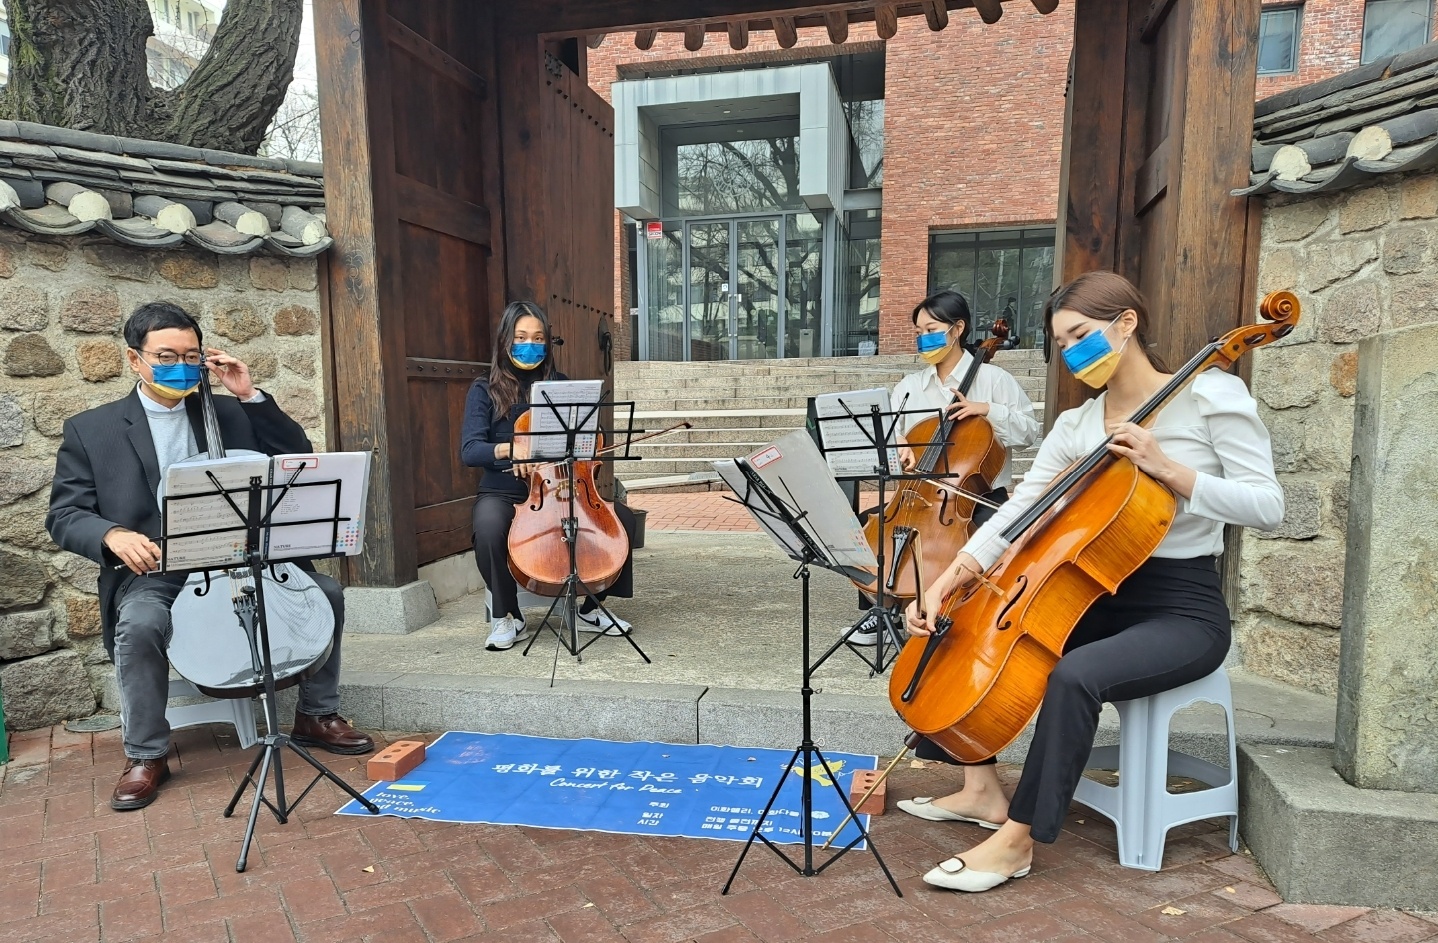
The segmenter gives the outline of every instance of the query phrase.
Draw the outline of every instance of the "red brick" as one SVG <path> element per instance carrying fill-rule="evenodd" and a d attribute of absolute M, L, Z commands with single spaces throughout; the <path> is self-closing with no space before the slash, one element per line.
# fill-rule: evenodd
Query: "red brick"
<path fill-rule="evenodd" d="M 422 762 L 425 755 L 425 743 L 417 741 L 402 740 L 392 743 L 372 756 L 366 764 L 366 773 L 369 779 L 378 781 L 383 780 L 391 781 L 401 779 Z"/>
<path fill-rule="evenodd" d="M 146 894 L 127 896 L 123 899 L 107 901 L 101 904 L 100 915 L 102 936 L 106 943 L 120 943 L 120 941 L 154 937 L 161 932 L 161 906 L 158 894 L 152 891 Z"/>
<path fill-rule="evenodd" d="M 282 910 L 263 913 L 236 914 L 228 920 L 232 943 L 293 943 L 295 936 L 289 920 Z"/>
<path fill-rule="evenodd" d="M 625 939 L 604 916 L 593 907 L 554 915 L 549 918 L 548 922 L 563 943 L 625 943 Z"/>
<path fill-rule="evenodd" d="M 483 923 L 468 903 L 453 889 L 445 889 L 442 893 L 409 901 L 410 908 L 424 930 L 435 943 L 446 943 L 478 932 L 484 929 Z"/>
<path fill-rule="evenodd" d="M 490 928 L 504 928 L 530 919 L 547 917 L 556 914 L 583 908 L 586 902 L 581 894 L 574 887 L 562 887 L 539 893 L 526 895 L 482 906 L 482 911 L 485 922 Z"/>
<path fill-rule="evenodd" d="M 799 940 L 811 934 L 812 929 L 765 891 L 757 890 L 752 892 L 724 897 L 722 905 L 750 930 L 766 943 L 782 943 L 789 940 Z"/>
<path fill-rule="evenodd" d="M 885 809 L 887 794 L 887 782 L 878 780 L 883 771 L 875 770 L 860 770 L 855 772 L 850 787 L 849 802 L 859 814 L 882 815 Z M 876 782 L 878 786 L 869 792 Z"/>
<path fill-rule="evenodd" d="M 286 910 L 297 923 L 304 924 L 345 914 L 346 910 L 331 880 L 326 876 L 288 882 L 281 888 Z"/>
<path fill-rule="evenodd" d="M 1370 912 L 1370 908 L 1323 905 L 1283 903 L 1268 909 L 1265 913 L 1271 917 L 1276 917 L 1303 929 L 1315 933 L 1364 915 Z"/>

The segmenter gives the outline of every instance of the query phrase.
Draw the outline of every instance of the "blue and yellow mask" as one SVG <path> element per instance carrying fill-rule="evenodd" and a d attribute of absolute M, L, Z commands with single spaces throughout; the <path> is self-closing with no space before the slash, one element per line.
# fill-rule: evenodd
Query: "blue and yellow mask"
<path fill-rule="evenodd" d="M 1101 330 L 1090 333 L 1080 341 L 1062 351 L 1064 362 L 1075 378 L 1094 388 L 1102 388 L 1111 377 L 1116 369 L 1123 350 L 1130 338 L 1125 338 L 1123 343 L 1115 350 L 1107 336 L 1108 328 L 1119 322 L 1115 320 Z"/>

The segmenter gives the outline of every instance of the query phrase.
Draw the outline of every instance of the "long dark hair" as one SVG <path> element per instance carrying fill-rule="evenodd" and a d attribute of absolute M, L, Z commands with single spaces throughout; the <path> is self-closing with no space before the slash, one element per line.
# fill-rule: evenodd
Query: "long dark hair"
<path fill-rule="evenodd" d="M 926 310 L 935 320 L 951 325 L 963 323 L 959 338 L 959 346 L 968 349 L 972 326 L 972 318 L 969 306 L 966 300 L 960 293 L 950 290 L 942 290 L 927 297 L 913 309 L 912 319 L 915 324 L 920 313 Z"/>
<path fill-rule="evenodd" d="M 521 398 L 522 391 L 535 379 L 552 379 L 556 372 L 554 353 L 555 342 L 548 317 L 540 306 L 533 302 L 521 301 L 507 304 L 497 327 L 488 382 L 495 420 L 506 418 Z M 539 320 L 543 328 L 546 341 L 545 358 L 532 370 L 521 371 L 511 362 L 510 353 L 517 322 L 524 317 L 533 317 Z"/>
<path fill-rule="evenodd" d="M 1044 323 L 1046 336 L 1052 336 L 1052 322 L 1054 313 L 1061 309 L 1067 309 L 1096 320 L 1115 321 L 1127 310 L 1135 310 L 1137 317 L 1135 339 L 1151 364 L 1159 371 L 1165 373 L 1171 372 L 1160 356 L 1153 349 L 1147 335 L 1150 321 L 1146 302 L 1139 289 L 1123 276 L 1109 271 L 1092 271 L 1079 276 L 1055 290 L 1044 307 Z"/>

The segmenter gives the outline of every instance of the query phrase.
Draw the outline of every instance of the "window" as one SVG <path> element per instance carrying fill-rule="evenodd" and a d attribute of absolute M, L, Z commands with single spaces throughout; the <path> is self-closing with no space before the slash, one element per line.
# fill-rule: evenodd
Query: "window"
<path fill-rule="evenodd" d="M 1364 11 L 1361 62 L 1366 63 L 1402 52 L 1427 43 L 1431 30 L 1434 0 L 1367 0 Z"/>
<path fill-rule="evenodd" d="M 10 53 L 11 33 L 7 20 L 0 20 L 0 56 L 4 56 L 8 57 Z"/>
<path fill-rule="evenodd" d="M 968 300 L 974 317 L 972 340 L 982 340 L 998 318 L 1006 319 L 1017 347 L 1029 348 L 1042 346 L 1042 308 L 1052 290 L 1055 231 L 1054 227 L 1017 230 L 941 232 L 931 233 L 929 255 L 929 293 L 947 289 L 958 291 Z"/>
<path fill-rule="evenodd" d="M 1290 73 L 1297 71 L 1299 24 L 1300 8 L 1296 7 L 1265 9 L 1261 16 L 1257 71 L 1259 75 Z"/>

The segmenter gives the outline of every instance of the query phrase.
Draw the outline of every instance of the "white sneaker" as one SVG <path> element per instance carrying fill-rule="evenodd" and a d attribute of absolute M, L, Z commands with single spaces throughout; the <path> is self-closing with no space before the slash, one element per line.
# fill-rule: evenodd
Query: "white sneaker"
<path fill-rule="evenodd" d="M 527 638 L 529 633 L 525 625 L 521 620 L 508 617 L 493 620 L 491 632 L 486 642 L 486 649 L 490 651 L 501 651 L 509 649 L 517 642 Z"/>
<path fill-rule="evenodd" d="M 576 626 L 581 632 L 601 633 L 615 636 L 623 634 L 632 628 L 630 623 L 607 612 L 603 609 L 596 609 L 589 614 L 580 613 L 576 614 Z"/>

